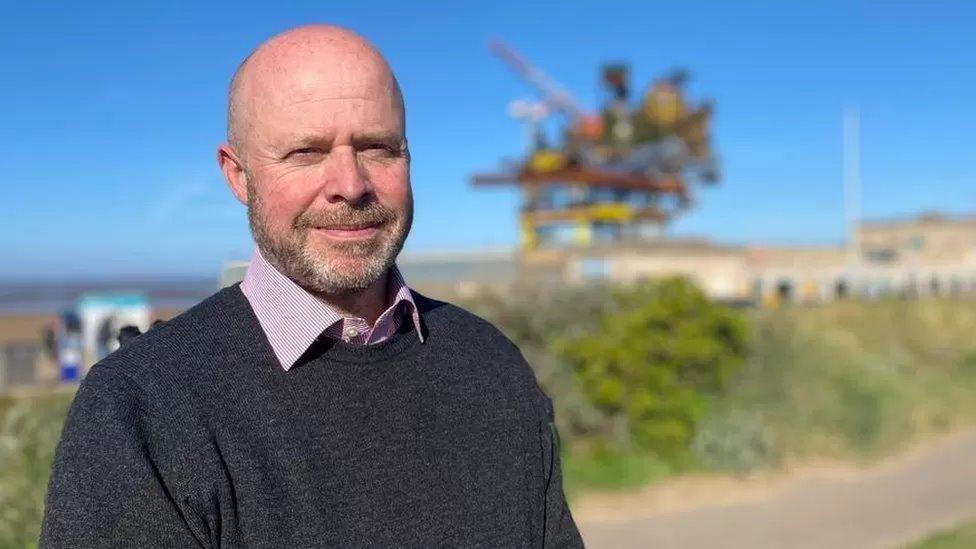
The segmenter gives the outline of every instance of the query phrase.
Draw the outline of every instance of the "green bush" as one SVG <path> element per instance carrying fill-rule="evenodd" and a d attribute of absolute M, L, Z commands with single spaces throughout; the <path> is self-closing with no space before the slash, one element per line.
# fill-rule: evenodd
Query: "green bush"
<path fill-rule="evenodd" d="M 570 364 L 584 394 L 592 405 L 624 426 L 626 439 L 616 441 L 654 452 L 671 460 L 680 457 L 688 448 L 709 397 L 718 394 L 743 363 L 746 353 L 746 323 L 740 313 L 708 301 L 702 292 L 685 279 L 669 278 L 616 289 L 610 294 L 609 306 L 600 317 L 595 329 L 561 338 L 556 346 L 557 354 Z"/>

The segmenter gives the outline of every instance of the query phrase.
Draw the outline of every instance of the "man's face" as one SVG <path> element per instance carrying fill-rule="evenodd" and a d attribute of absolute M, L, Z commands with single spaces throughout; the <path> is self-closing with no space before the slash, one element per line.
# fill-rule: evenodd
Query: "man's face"
<path fill-rule="evenodd" d="M 393 263 L 409 231 L 412 220 L 412 202 L 402 106 L 395 84 L 384 68 L 357 66 L 357 59 L 353 56 L 333 62 L 329 67 L 309 67 L 284 75 L 254 93 L 255 102 L 249 106 L 249 122 L 242 148 L 248 199 L 248 215 L 252 234 L 266 259 L 301 286 L 325 294 L 340 294 L 363 290 L 378 280 Z"/>

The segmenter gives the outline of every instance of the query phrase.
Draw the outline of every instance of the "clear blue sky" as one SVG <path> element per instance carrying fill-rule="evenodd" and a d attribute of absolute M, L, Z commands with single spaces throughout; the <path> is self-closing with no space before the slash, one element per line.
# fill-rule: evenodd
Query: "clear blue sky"
<path fill-rule="evenodd" d="M 532 91 L 486 50 L 487 39 L 501 37 L 561 83 L 587 108 L 598 108 L 598 67 L 603 60 L 629 60 L 635 88 L 673 65 L 692 71 L 691 95 L 716 99 L 715 144 L 724 165 L 721 185 L 699 193 L 698 207 L 671 227 L 672 234 L 707 236 L 723 242 L 837 242 L 843 238 L 840 123 L 843 104 L 856 103 L 862 111 L 864 214 L 868 217 L 908 215 L 932 208 L 956 213 L 976 210 L 976 31 L 976 3 L 944 3 L 676 2 L 589 3 L 457 2 L 432 3 L 392 2 L 38 2 L 2 0 L 0 14 L 0 279 L 188 274 L 215 275 L 224 260 L 248 256 L 251 245 L 243 210 L 225 189 L 214 162 L 214 146 L 223 139 L 225 84 L 240 59 L 262 40 L 293 25 L 327 21 L 352 28 L 372 40 L 387 55 L 405 90 L 417 215 L 407 251 L 512 247 L 516 242 L 514 189 L 472 189 L 467 178 L 521 152 L 521 128 L 504 113 L 511 98 L 532 98 Z"/>

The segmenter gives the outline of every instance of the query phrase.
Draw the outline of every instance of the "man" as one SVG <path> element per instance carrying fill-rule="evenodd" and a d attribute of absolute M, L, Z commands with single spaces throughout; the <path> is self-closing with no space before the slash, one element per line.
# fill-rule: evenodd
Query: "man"
<path fill-rule="evenodd" d="M 218 148 L 218 164 L 232 192 L 245 206 L 257 248 L 243 283 L 222 290 L 180 316 L 141 335 L 91 369 L 73 403 L 54 462 L 41 538 L 44 547 L 169 547 L 482 546 L 582 546 L 564 498 L 550 405 L 516 347 L 489 324 L 454 306 L 409 291 L 393 263 L 411 226 L 412 202 L 402 94 L 388 66 L 375 48 L 348 30 L 313 25 L 286 32 L 258 47 L 236 71 L 229 94 L 228 143 Z"/>

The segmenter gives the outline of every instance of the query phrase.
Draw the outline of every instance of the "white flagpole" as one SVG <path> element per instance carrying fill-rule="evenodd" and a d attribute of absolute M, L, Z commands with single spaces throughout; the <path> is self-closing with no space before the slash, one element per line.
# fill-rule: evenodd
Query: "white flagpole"
<path fill-rule="evenodd" d="M 847 234 L 847 266 L 850 288 L 852 294 L 859 281 L 860 251 L 860 244 L 858 230 L 861 214 L 860 134 L 860 114 L 857 106 L 849 105 L 844 109 L 843 118 L 843 177 L 846 226 Z"/>

